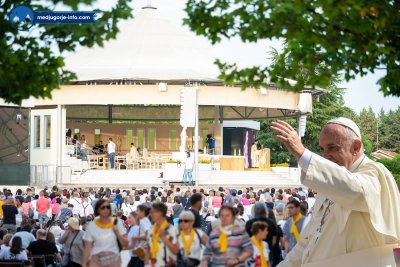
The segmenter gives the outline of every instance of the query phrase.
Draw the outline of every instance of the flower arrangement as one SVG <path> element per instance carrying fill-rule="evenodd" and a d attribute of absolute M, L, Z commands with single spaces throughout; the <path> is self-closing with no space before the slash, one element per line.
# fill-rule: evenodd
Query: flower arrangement
<path fill-rule="evenodd" d="M 213 160 L 213 161 L 210 159 L 204 158 L 200 158 L 199 161 L 199 163 L 204 164 L 218 163 L 220 161 L 216 160 Z"/>
<path fill-rule="evenodd" d="M 181 161 L 177 160 L 169 159 L 165 162 L 168 163 L 181 163 Z"/>
<path fill-rule="evenodd" d="M 271 164 L 271 167 L 289 167 L 289 163 L 279 163 L 277 164 Z"/>

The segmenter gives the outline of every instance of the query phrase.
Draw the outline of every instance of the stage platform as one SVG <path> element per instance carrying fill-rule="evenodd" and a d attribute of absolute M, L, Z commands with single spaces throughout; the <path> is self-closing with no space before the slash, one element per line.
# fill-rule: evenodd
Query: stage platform
<path fill-rule="evenodd" d="M 273 167 L 271 171 L 232 171 L 210 170 L 199 170 L 199 186 L 204 187 L 215 187 L 219 186 L 226 187 L 249 187 L 251 186 L 255 188 L 276 187 L 282 188 L 287 187 L 300 186 L 298 175 L 298 168 L 273 169 Z M 82 173 L 74 173 L 69 180 L 65 179 L 60 183 L 64 186 L 92 186 L 97 187 L 102 186 L 119 187 L 124 188 L 158 186 L 164 186 L 172 183 L 176 184 L 180 184 L 182 180 L 180 177 L 168 178 L 161 178 L 160 175 L 163 169 L 140 169 L 136 170 L 88 170 Z"/>

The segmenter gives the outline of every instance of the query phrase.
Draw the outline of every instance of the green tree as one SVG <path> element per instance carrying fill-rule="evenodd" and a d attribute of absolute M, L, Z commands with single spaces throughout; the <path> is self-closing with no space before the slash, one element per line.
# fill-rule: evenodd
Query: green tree
<path fill-rule="evenodd" d="M 263 39 L 277 39 L 285 41 L 285 46 L 278 65 L 240 69 L 234 64 L 227 64 L 217 61 L 222 73 L 220 77 L 228 81 L 233 77 L 244 86 L 250 84 L 256 87 L 267 84 L 267 79 L 279 85 L 289 87 L 295 90 L 302 90 L 306 85 L 327 88 L 332 80 L 342 72 L 347 81 L 358 75 L 362 76 L 381 68 L 386 70 L 385 74 L 377 81 L 384 95 L 400 96 L 400 52 L 400 40 L 399 36 L 400 28 L 400 2 L 375 0 L 365 1 L 336 1 L 326 0 L 304 1 L 282 0 L 188 0 L 185 9 L 188 16 L 184 21 L 196 34 L 207 36 L 214 44 L 224 38 L 238 37 L 245 42 L 256 42 Z M 286 78 L 297 80 L 297 84 L 291 85 Z"/>
<path fill-rule="evenodd" d="M 313 104 L 313 114 L 307 118 L 307 123 L 305 135 L 302 140 L 305 146 L 313 152 L 320 153 L 319 140 L 319 136 L 323 126 L 331 119 L 338 117 L 346 117 L 352 119 L 356 118 L 354 111 L 344 105 L 344 98 L 343 100 L 344 89 L 338 88 L 333 88 L 320 97 L 319 100 L 314 99 Z M 288 162 L 293 165 L 295 161 L 290 155 L 282 144 L 272 138 L 273 132 L 270 130 L 271 120 L 266 120 L 261 122 L 261 127 L 257 136 L 261 144 L 271 149 L 271 164 Z M 292 127 L 297 128 L 297 123 L 295 119 L 286 120 Z"/>
<path fill-rule="evenodd" d="M 306 147 L 315 152 L 320 153 L 319 136 L 323 126 L 330 120 L 336 117 L 346 117 L 352 119 L 356 118 L 356 115 L 353 110 L 345 106 L 343 97 L 344 93 L 344 89 L 340 88 L 333 88 L 325 94 L 320 97 L 319 101 L 314 101 L 313 107 L 313 111 L 312 115 L 308 117 L 307 121 L 307 125 L 305 135 L 303 141 Z"/>
<path fill-rule="evenodd" d="M 362 140 L 364 151 L 364 152 L 367 156 L 371 158 L 373 150 L 373 146 L 372 142 L 368 139 L 366 137 L 362 136 Z"/>
<path fill-rule="evenodd" d="M 97 0 L 46 0 L 42 1 L 24 0 L 17 1 L 4 1 L 0 7 L 0 97 L 9 102 L 20 104 L 22 100 L 31 97 L 51 97 L 51 91 L 59 87 L 60 83 L 65 83 L 76 77 L 73 73 L 65 69 L 63 57 L 58 54 L 67 51 L 74 51 L 77 46 L 90 47 L 94 45 L 102 46 L 104 41 L 115 37 L 118 32 L 117 24 L 120 20 L 132 17 L 132 9 L 128 6 L 129 0 L 118 0 L 115 6 L 109 11 L 96 10 L 96 24 L 68 25 L 34 25 L 29 32 L 20 31 L 13 27 L 8 19 L 9 12 L 18 5 L 30 6 L 35 11 L 47 11 L 53 9 L 55 5 L 63 4 L 69 10 L 77 11 L 80 5 L 92 6 Z"/>
<path fill-rule="evenodd" d="M 383 108 L 383 106 L 380 111 L 377 115 L 378 123 L 378 133 L 377 137 L 376 148 L 377 150 L 381 148 L 381 144 L 380 146 L 383 130 L 382 128 L 383 124 L 383 123 L 386 119 L 386 114 Z"/>
<path fill-rule="evenodd" d="M 271 126 L 272 120 L 263 120 L 260 126 L 260 130 L 257 134 L 257 138 L 259 139 L 260 144 L 267 148 L 270 148 L 271 152 L 271 164 L 288 163 L 294 165 L 295 159 L 291 155 L 286 149 L 282 143 L 272 138 L 273 134 L 274 135 L 270 128 Z M 292 119 L 287 119 L 289 120 L 284 120 L 287 122 L 293 127 L 296 127 L 296 120 Z"/>
<path fill-rule="evenodd" d="M 372 146 L 372 149 L 377 149 L 377 143 L 376 145 L 377 138 L 378 120 L 376 116 L 371 107 L 370 106 L 368 110 L 364 108 L 361 111 L 358 117 L 358 124 L 363 135 L 363 138 L 367 139 Z"/>
<path fill-rule="evenodd" d="M 394 111 L 390 110 L 387 114 L 384 115 L 380 114 L 379 140 L 379 149 L 385 149 L 399 153 L 400 153 L 400 106 Z"/>

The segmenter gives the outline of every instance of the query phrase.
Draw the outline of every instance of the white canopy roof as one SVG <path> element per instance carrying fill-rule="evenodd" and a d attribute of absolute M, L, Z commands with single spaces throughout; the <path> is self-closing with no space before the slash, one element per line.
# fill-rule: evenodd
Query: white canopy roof
<path fill-rule="evenodd" d="M 116 38 L 105 43 L 103 47 L 86 48 L 66 58 L 67 69 L 76 73 L 79 81 L 108 80 L 119 80 L 123 79 L 134 80 L 156 80 L 163 81 L 180 80 L 203 81 L 218 81 L 219 70 L 213 63 L 216 58 L 201 38 L 196 36 L 188 30 L 174 26 L 171 22 L 164 18 L 156 8 L 145 7 L 135 17 L 121 25 L 120 30 Z"/>

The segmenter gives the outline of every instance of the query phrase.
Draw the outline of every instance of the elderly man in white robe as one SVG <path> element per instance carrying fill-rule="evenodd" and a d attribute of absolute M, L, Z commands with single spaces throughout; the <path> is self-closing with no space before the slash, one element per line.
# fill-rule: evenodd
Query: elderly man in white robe
<path fill-rule="evenodd" d="M 318 196 L 312 214 L 312 219 L 302 233 L 298 243 L 277 267 L 337 267 L 341 266 L 362 267 L 395 267 L 393 248 L 398 246 L 400 238 L 400 195 L 392 174 L 381 164 L 371 160 L 364 154 L 359 127 L 352 120 L 345 118 L 337 118 L 328 122 L 321 131 L 319 143 L 322 151 L 322 157 L 304 148 L 296 131 L 287 122 L 279 121 L 272 123 L 271 129 L 277 134 L 273 138 L 283 143 L 291 154 L 298 159 L 301 170 L 301 183 L 318 191 Z"/>

